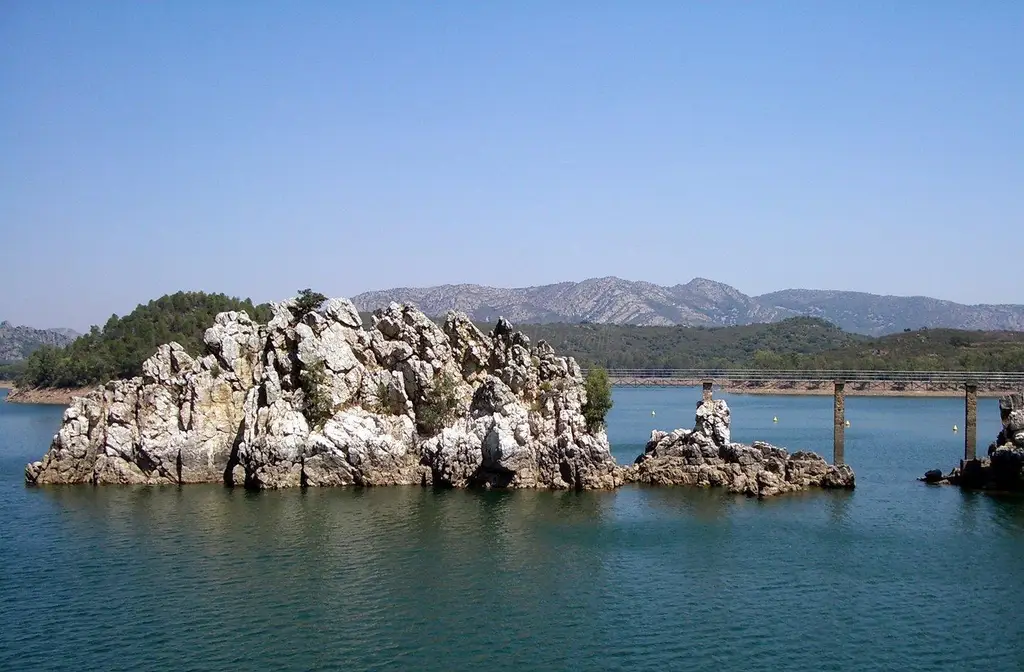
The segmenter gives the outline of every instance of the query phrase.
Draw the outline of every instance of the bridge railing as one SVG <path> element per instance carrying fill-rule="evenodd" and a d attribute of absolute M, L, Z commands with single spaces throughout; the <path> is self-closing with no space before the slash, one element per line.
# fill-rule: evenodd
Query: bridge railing
<path fill-rule="evenodd" d="M 841 380 L 849 382 L 890 382 L 946 384 L 962 384 L 966 382 L 988 385 L 1024 386 L 1024 372 L 938 371 L 899 371 L 885 370 L 877 371 L 855 370 L 777 370 L 755 369 L 620 369 L 608 369 L 609 376 L 613 379 L 637 379 L 689 380 L 738 381 L 757 382 L 800 381 L 815 382 Z"/>

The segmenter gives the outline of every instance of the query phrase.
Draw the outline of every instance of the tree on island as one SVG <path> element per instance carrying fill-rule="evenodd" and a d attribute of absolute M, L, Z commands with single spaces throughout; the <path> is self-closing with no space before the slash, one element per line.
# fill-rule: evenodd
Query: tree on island
<path fill-rule="evenodd" d="M 327 299 L 325 295 L 318 292 L 314 292 L 309 288 L 300 290 L 296 299 L 295 313 L 300 319 L 307 314 L 318 310 Z"/>
<path fill-rule="evenodd" d="M 585 382 L 585 387 L 587 398 L 582 410 L 587 422 L 588 429 L 592 431 L 603 425 L 608 411 L 612 408 L 611 385 L 607 370 L 602 367 L 594 367 L 589 369 Z"/>

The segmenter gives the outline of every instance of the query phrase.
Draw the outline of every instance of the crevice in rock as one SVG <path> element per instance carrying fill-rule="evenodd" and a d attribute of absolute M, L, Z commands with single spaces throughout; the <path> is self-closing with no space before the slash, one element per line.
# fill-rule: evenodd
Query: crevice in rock
<path fill-rule="evenodd" d="M 563 481 L 570 487 L 574 485 L 575 481 L 573 477 L 573 472 L 571 466 L 567 462 L 563 461 L 559 466 L 560 475 Z"/>
<path fill-rule="evenodd" d="M 141 446 L 136 445 L 134 448 L 135 456 L 136 454 L 135 462 L 140 469 L 141 470 L 148 475 L 155 471 L 159 473 L 160 469 L 156 463 L 146 452 L 141 449 Z"/>
<path fill-rule="evenodd" d="M 235 438 L 233 442 L 231 450 L 223 475 L 223 481 L 226 486 L 231 487 L 235 486 L 234 477 L 234 469 L 239 463 L 239 458 L 238 456 L 240 444 L 242 443 L 245 426 L 244 417 L 239 423 Z M 246 479 L 248 482 L 248 474 Z"/>
<path fill-rule="evenodd" d="M 478 487 L 486 489 L 495 488 L 507 488 L 511 483 L 516 474 L 512 471 L 480 465 L 469 480 L 470 487 Z"/>
<path fill-rule="evenodd" d="M 178 484 L 182 484 L 182 454 L 180 448 L 177 453 L 176 460 L 176 479 Z"/>

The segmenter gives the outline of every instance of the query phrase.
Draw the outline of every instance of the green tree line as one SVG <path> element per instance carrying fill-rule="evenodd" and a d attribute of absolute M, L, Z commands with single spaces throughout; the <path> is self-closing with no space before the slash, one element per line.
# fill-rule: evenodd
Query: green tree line
<path fill-rule="evenodd" d="M 244 311 L 257 321 L 267 321 L 270 317 L 269 304 L 254 305 L 251 300 L 201 292 L 178 292 L 140 305 L 127 316 L 112 315 L 103 327 L 93 326 L 88 334 L 81 336 L 65 348 L 45 346 L 35 351 L 20 366 L 15 379 L 20 387 L 78 387 L 104 382 L 109 379 L 131 377 L 140 374 L 143 361 L 152 355 L 160 345 L 174 341 L 182 345 L 190 354 L 199 355 L 206 353 L 203 335 L 218 313 L 228 311 Z"/>
<path fill-rule="evenodd" d="M 795 369 L 1024 371 L 1024 333 L 931 329 L 904 332 L 876 338 L 845 332 L 827 321 L 815 318 L 797 317 L 775 323 L 716 328 L 640 327 L 617 325 L 526 325 L 521 328 L 533 339 L 546 339 L 560 354 L 573 356 L 585 366 L 644 369 L 729 368 L 734 369 Z"/>

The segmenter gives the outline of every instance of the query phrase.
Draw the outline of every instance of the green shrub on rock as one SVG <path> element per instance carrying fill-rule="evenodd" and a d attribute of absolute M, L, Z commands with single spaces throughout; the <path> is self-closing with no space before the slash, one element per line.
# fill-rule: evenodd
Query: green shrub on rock
<path fill-rule="evenodd" d="M 426 392 L 424 399 L 418 406 L 416 410 L 417 431 L 426 436 L 434 436 L 449 422 L 454 418 L 454 414 L 460 404 L 457 393 L 457 383 L 448 373 L 443 373 L 436 381 L 434 387 Z"/>
<path fill-rule="evenodd" d="M 585 382 L 587 400 L 582 409 L 589 430 L 594 431 L 604 425 L 607 412 L 612 408 L 611 385 L 607 370 L 601 367 L 594 367 L 589 370 Z"/>
<path fill-rule="evenodd" d="M 318 310 L 327 299 L 326 296 L 318 292 L 313 292 L 310 288 L 306 288 L 299 291 L 294 312 L 297 318 L 301 319 L 307 314 Z"/>
<path fill-rule="evenodd" d="M 299 374 L 301 390 L 303 390 L 305 402 L 303 412 L 311 427 L 315 429 L 321 429 L 334 413 L 329 384 L 324 363 L 320 361 L 303 369 Z"/>

